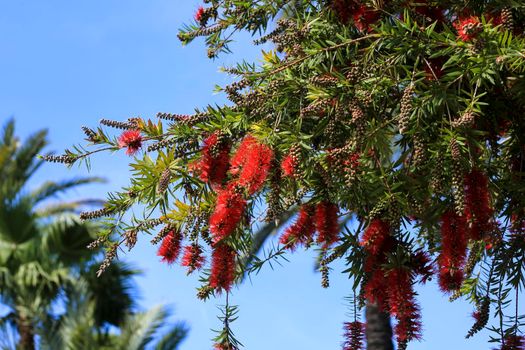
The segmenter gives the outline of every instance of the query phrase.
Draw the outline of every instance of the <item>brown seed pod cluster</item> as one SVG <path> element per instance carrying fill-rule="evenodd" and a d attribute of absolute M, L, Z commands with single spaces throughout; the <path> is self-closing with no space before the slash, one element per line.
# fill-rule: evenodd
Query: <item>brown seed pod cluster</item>
<path fill-rule="evenodd" d="M 400 104 L 400 112 L 398 122 L 398 126 L 400 134 L 404 134 L 408 131 L 410 118 L 412 113 L 413 108 L 412 104 L 412 100 L 414 92 L 414 84 L 411 83 L 404 89 Z"/>
<path fill-rule="evenodd" d="M 467 111 L 464 113 L 458 118 L 451 123 L 452 127 L 457 128 L 469 128 L 473 126 L 475 122 L 475 114 L 471 111 Z"/>
<path fill-rule="evenodd" d="M 157 194 L 163 194 L 167 189 L 170 183 L 171 177 L 171 172 L 169 168 L 166 168 L 161 174 L 158 181 L 157 186 Z"/>
<path fill-rule="evenodd" d="M 450 152 L 452 160 L 452 168 L 451 170 L 453 198 L 454 198 L 454 207 L 457 214 L 461 216 L 464 212 L 465 208 L 465 203 L 463 187 L 463 173 L 460 161 L 461 157 L 461 150 L 458 143 L 455 139 L 451 139 L 450 144 Z"/>
<path fill-rule="evenodd" d="M 514 18 L 511 7 L 504 7 L 501 11 L 500 16 L 503 27 L 509 31 L 513 31 L 515 27 Z"/>

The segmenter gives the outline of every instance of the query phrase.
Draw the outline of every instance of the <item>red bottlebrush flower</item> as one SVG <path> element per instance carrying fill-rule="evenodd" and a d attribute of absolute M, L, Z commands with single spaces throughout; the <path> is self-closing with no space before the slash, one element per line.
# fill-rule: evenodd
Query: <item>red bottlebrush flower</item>
<path fill-rule="evenodd" d="M 241 171 L 242 168 L 246 162 L 247 155 L 250 149 L 253 145 L 257 144 L 257 140 L 251 135 L 247 135 L 242 141 L 230 161 L 230 173 L 233 175 L 238 175 Z"/>
<path fill-rule="evenodd" d="M 231 147 L 229 144 L 218 144 L 219 140 L 217 133 L 212 133 L 204 142 L 201 159 L 190 166 L 192 171 L 193 170 L 199 174 L 202 181 L 209 181 L 213 187 L 220 187 L 225 179 L 229 166 L 229 154 Z M 219 148 L 214 152 L 214 148 Z"/>
<path fill-rule="evenodd" d="M 196 12 L 194 16 L 195 21 L 198 21 L 196 22 L 201 23 L 202 19 L 203 19 L 203 15 L 205 11 L 203 7 L 201 6 L 200 5 Z"/>
<path fill-rule="evenodd" d="M 372 9 L 364 5 L 360 5 L 354 12 L 353 16 L 354 24 L 359 31 L 364 32 L 371 32 L 371 25 L 375 23 L 379 19 L 380 15 L 379 12 Z"/>
<path fill-rule="evenodd" d="M 390 313 L 395 316 L 398 321 L 395 329 L 396 337 L 399 342 L 405 342 L 421 338 L 421 322 L 420 309 L 416 302 L 415 298 L 416 294 L 413 290 L 413 284 L 412 277 L 409 271 L 401 269 L 394 269 L 388 273 L 388 303 L 390 307 Z"/>
<path fill-rule="evenodd" d="M 497 26 L 501 24 L 502 24 L 502 22 L 501 13 L 494 12 L 490 13 L 484 14 L 485 20 L 486 18 L 487 23 L 491 23 L 493 26 Z"/>
<path fill-rule="evenodd" d="M 281 163 L 281 167 L 283 175 L 286 176 L 294 178 L 297 174 L 296 175 L 298 164 L 298 157 L 293 154 L 289 153 L 282 161 Z"/>
<path fill-rule="evenodd" d="M 378 305 L 380 309 L 386 312 L 389 310 L 387 300 L 388 281 L 385 272 L 381 266 L 387 262 L 387 254 L 395 250 L 398 242 L 390 235 L 390 227 L 379 219 L 374 219 L 365 232 L 364 237 L 368 236 L 372 237 L 369 241 L 374 244 L 364 246 L 367 253 L 364 264 L 364 270 L 369 277 L 364 286 L 364 295 L 367 300 Z"/>
<path fill-rule="evenodd" d="M 280 239 L 280 243 L 286 245 L 287 249 L 294 250 L 297 245 L 302 244 L 308 244 L 312 239 L 315 232 L 314 215 L 314 208 L 310 205 L 303 205 L 300 210 L 297 221 L 291 226 L 287 228 L 283 234 Z"/>
<path fill-rule="evenodd" d="M 383 248 L 384 243 L 390 235 L 390 228 L 388 224 L 380 219 L 373 219 L 367 228 L 364 233 L 360 244 L 365 247 L 368 252 L 373 255 L 377 255 Z"/>
<path fill-rule="evenodd" d="M 460 288 L 462 283 L 463 283 L 464 277 L 463 271 L 459 269 L 454 267 L 450 268 L 450 267 L 445 266 L 440 269 L 438 277 L 439 277 L 439 285 L 441 290 L 445 292 L 450 292 L 456 290 Z"/>
<path fill-rule="evenodd" d="M 205 262 L 205 258 L 203 255 L 203 251 L 201 247 L 197 244 L 192 244 L 184 248 L 184 251 L 181 264 L 183 266 L 188 267 L 188 274 L 192 273 L 195 270 L 199 270 L 203 266 Z"/>
<path fill-rule="evenodd" d="M 424 5 L 426 6 L 416 6 L 415 9 L 416 12 L 424 16 L 434 22 L 442 23 L 445 19 L 444 12 L 443 8 L 442 8 L 438 6 Z M 425 1 L 421 1 L 418 3 L 423 3 L 427 4 L 429 2 Z"/>
<path fill-rule="evenodd" d="M 237 183 L 248 190 L 249 194 L 252 194 L 260 190 L 269 174 L 273 157 L 273 151 L 267 146 L 258 142 L 253 136 L 248 135 L 241 143 L 236 153 L 232 158 L 231 162 L 231 174 L 239 176 Z"/>
<path fill-rule="evenodd" d="M 439 284 L 441 289 L 445 292 L 449 292 L 460 287 L 463 280 L 463 270 L 466 256 L 467 242 L 466 221 L 464 216 L 458 216 L 452 209 L 443 214 L 441 227 L 442 243 L 441 252 L 438 258 L 439 272 Z"/>
<path fill-rule="evenodd" d="M 364 339 L 364 324 L 358 321 L 352 322 L 344 322 L 344 338 L 345 340 L 343 344 L 343 350 L 362 350 L 364 347 L 363 341 Z"/>
<path fill-rule="evenodd" d="M 242 218 L 246 204 L 246 201 L 240 193 L 236 190 L 234 186 L 229 186 L 231 187 L 219 191 L 218 194 L 214 211 L 209 218 L 210 230 L 214 238 L 215 243 L 230 235 L 235 229 Z"/>
<path fill-rule="evenodd" d="M 210 280 L 210 286 L 216 289 L 220 292 L 223 290 L 228 291 L 230 290 L 235 278 L 235 263 L 236 251 L 226 244 L 222 243 L 213 246 Z"/>
<path fill-rule="evenodd" d="M 239 176 L 238 184 L 248 189 L 248 193 L 252 194 L 258 191 L 262 186 L 268 175 L 273 157 L 273 152 L 268 146 L 261 144 L 254 144 L 249 150 L 246 156 L 246 161 Z"/>
<path fill-rule="evenodd" d="M 331 8 L 337 17 L 343 24 L 347 24 L 349 20 L 351 17 L 352 13 L 356 8 L 356 1 L 354 0 L 335 0 L 331 2 Z"/>
<path fill-rule="evenodd" d="M 323 248 L 327 248 L 339 240 L 338 233 L 339 235 L 338 214 L 338 208 L 335 204 L 325 201 L 323 201 L 317 205 L 315 215 L 315 221 L 317 232 L 318 232 L 317 241 L 318 244 L 322 244 Z"/>
<path fill-rule="evenodd" d="M 467 221 L 469 233 L 469 237 L 474 240 L 480 240 L 491 231 L 494 229 L 494 225 L 492 221 L 493 211 L 490 204 L 490 197 L 488 187 L 488 180 L 487 176 L 477 169 L 473 169 L 470 173 L 465 176 L 465 216 Z"/>
<path fill-rule="evenodd" d="M 126 153 L 128 155 L 133 155 L 141 148 L 143 139 L 141 134 L 139 130 L 127 130 L 122 133 L 118 139 L 118 144 L 119 148 L 127 148 Z"/>
<path fill-rule="evenodd" d="M 509 335 L 505 337 L 500 349 L 494 349 L 497 350 L 525 350 L 525 337 L 516 335 Z"/>
<path fill-rule="evenodd" d="M 467 42 L 472 40 L 476 38 L 478 34 L 482 31 L 482 25 L 478 17 L 470 16 L 470 17 L 459 19 L 458 22 L 454 23 L 454 26 L 458 32 L 458 37 L 463 41 Z"/>
<path fill-rule="evenodd" d="M 177 259 L 179 255 L 181 249 L 182 235 L 180 232 L 172 230 L 165 236 L 158 250 L 157 255 L 162 257 L 162 261 L 170 264 L 174 263 Z"/>
<path fill-rule="evenodd" d="M 415 253 L 412 257 L 412 262 L 411 266 L 415 274 L 421 276 L 421 282 L 424 283 L 431 279 L 434 273 L 434 267 L 430 257 L 428 253 L 420 250 Z"/>
<path fill-rule="evenodd" d="M 413 290 L 413 280 L 410 271 L 402 269 L 394 269 L 388 273 L 388 284 L 387 294 L 389 309 L 390 313 L 395 316 L 398 321 L 395 329 L 396 337 L 399 342 L 405 342 L 421 338 L 421 322 L 420 309 L 415 299 L 416 294 Z"/>
<path fill-rule="evenodd" d="M 387 302 L 387 296 L 388 282 L 385 273 L 381 267 L 376 265 L 375 260 L 373 258 L 365 262 L 365 264 L 369 265 L 369 270 L 372 266 L 373 270 L 370 274 L 369 278 L 364 286 L 364 293 L 365 299 L 372 303 L 377 305 L 382 311 L 388 311 Z"/>

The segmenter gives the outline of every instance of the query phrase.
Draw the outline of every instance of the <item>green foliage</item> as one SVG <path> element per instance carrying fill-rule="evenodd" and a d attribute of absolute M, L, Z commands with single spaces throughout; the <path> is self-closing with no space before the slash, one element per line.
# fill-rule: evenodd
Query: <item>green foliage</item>
<path fill-rule="evenodd" d="M 478 169 L 487 180 L 492 229 L 469 241 L 469 266 L 463 266 L 468 279 L 453 297 L 464 296 L 476 304 L 489 297 L 495 310 L 497 341 L 517 332 L 523 316 L 506 314 L 518 300 L 512 293 L 525 284 L 523 252 L 525 212 L 524 158 L 525 112 L 525 6 L 519 1 L 428 1 L 424 2 L 335 0 L 331 1 L 275 1 L 265 0 L 225 1 L 207 0 L 201 17 L 181 30 L 179 37 L 185 44 L 203 35 L 211 58 L 226 51 L 234 33 L 244 29 L 259 37 L 254 43 L 274 42 L 275 50 L 262 53 L 262 64 L 242 63 L 223 70 L 239 78 L 235 83 L 216 89 L 225 93 L 232 104 L 208 107 L 189 116 L 159 113 L 158 118 L 168 121 L 163 128 L 150 121 L 137 121 L 131 129 L 141 130 L 145 153 L 132 161 L 130 187 L 111 196 L 103 214 L 111 214 L 103 237 L 112 252 L 142 232 L 150 234 L 152 220 L 183 232 L 187 241 L 211 243 L 206 222 L 215 209 L 218 188 L 204 182 L 192 168 L 201 157 L 203 141 L 214 133 L 224 138 L 234 154 L 241 140 L 248 134 L 271 147 L 276 159 L 263 189 L 249 197 L 245 217 L 224 243 L 237 249 L 238 276 L 260 270 L 264 264 L 285 256 L 286 246 L 271 247 L 264 258 L 257 257 L 263 242 L 275 232 L 278 225 L 261 223 L 265 209 L 282 214 L 291 213 L 296 204 L 327 201 L 337 204 L 342 217 L 358 219 L 357 230 L 344 229 L 337 245 L 321 251 L 321 267 L 338 258 L 344 259 L 353 284 L 348 288 L 358 293 L 368 276 L 363 266 L 367 255 L 358 239 L 374 217 L 388 221 L 398 246 L 381 268 L 387 271 L 410 270 L 411 255 L 421 250 L 437 258 L 442 248 L 440 227 L 442 214 L 452 209 L 465 216 L 464 176 Z M 96 152 L 116 149 L 116 142 L 100 128 L 95 134 L 94 151 L 65 152 L 66 163 L 87 159 Z M 279 162 L 293 150 L 300 156 L 299 177 L 279 178 Z M 145 208 L 143 217 L 135 217 L 127 224 L 121 218 L 134 206 Z M 199 296 L 209 297 L 208 271 L 204 272 Z M 168 190 L 159 192 L 161 176 L 168 168 L 170 173 Z M 118 241 L 107 238 L 114 234 L 123 235 Z M 228 173 L 226 181 L 234 181 L 236 175 Z M 482 249 L 487 242 L 491 249 Z"/>

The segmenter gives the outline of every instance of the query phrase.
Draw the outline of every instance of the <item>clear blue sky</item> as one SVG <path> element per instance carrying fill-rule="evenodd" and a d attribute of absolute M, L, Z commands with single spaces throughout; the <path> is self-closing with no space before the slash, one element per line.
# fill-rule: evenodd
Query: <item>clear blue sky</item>
<path fill-rule="evenodd" d="M 231 64 L 243 58 L 256 61 L 260 48 L 252 48 L 245 35 L 234 48 L 234 54 L 215 61 L 208 60 L 201 40 L 183 48 L 176 38 L 177 29 L 191 18 L 199 3 L 194 0 L 95 0 L 87 1 L 45 0 L 0 1 L 0 124 L 13 115 L 17 119 L 18 135 L 25 136 L 41 128 L 50 128 L 51 149 L 60 151 L 82 140 L 81 125 L 95 126 L 100 118 L 123 119 L 137 115 L 154 118 L 156 111 L 191 113 L 194 106 L 223 101 L 223 97 L 212 93 L 215 84 L 223 84 L 230 79 L 217 71 L 220 65 Z M 282 267 L 268 268 L 234 291 L 233 302 L 240 305 L 240 318 L 234 325 L 237 334 L 247 350 L 320 350 L 335 350 L 340 348 L 342 326 L 347 312 L 343 298 L 349 293 L 351 287 L 347 277 L 336 270 L 331 275 L 331 289 L 323 290 L 320 286 L 320 277 L 313 272 L 314 253 L 296 253 Z M 144 270 L 144 275 L 138 281 L 141 291 L 141 306 L 145 308 L 161 303 L 173 305 L 178 319 L 186 320 L 192 330 L 182 350 L 203 350 L 211 348 L 211 328 L 219 328 L 216 306 L 220 300 L 203 303 L 195 298 L 196 278 L 187 278 L 181 269 L 161 264 L 148 240 L 144 240 L 125 258 Z M 408 347 L 415 350 L 449 349 L 453 350 L 490 349 L 486 331 L 468 342 L 463 338 L 471 324 L 471 307 L 462 301 L 450 304 L 433 283 L 420 290 L 423 309 L 424 341 Z M 91 174 L 105 176 L 110 182 L 106 185 L 92 186 L 73 193 L 74 197 L 103 197 L 106 191 L 128 184 L 127 157 L 121 153 L 110 156 L 95 157 Z M 86 173 L 84 168 L 69 171 L 60 166 L 46 165 L 34 180 L 34 184 L 49 179 L 65 178 Z"/>

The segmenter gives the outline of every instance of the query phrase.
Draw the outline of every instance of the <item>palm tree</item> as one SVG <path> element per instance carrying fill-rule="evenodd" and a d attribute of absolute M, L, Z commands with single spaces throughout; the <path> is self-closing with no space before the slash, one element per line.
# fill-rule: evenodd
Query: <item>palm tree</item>
<path fill-rule="evenodd" d="M 107 328 L 101 327 L 98 321 L 97 310 L 97 305 L 90 292 L 93 288 L 89 286 L 89 282 L 84 281 L 76 284 L 70 292 L 65 307 L 66 311 L 58 317 L 50 320 L 42 326 L 40 349 L 45 350 L 61 349 L 68 350 L 142 350 L 146 349 L 165 350 L 177 350 L 189 331 L 183 323 L 177 323 L 169 326 L 167 322 L 170 314 L 167 308 L 158 306 L 144 312 L 128 312 L 118 325 L 118 332 L 112 332 Z M 102 276 L 115 274 L 112 269 L 128 271 L 130 269 L 118 263 L 111 266 Z M 111 309 L 111 302 L 107 302 L 108 310 Z M 104 281 L 101 285 L 107 285 Z M 110 276 L 110 280 L 115 278 Z"/>
<path fill-rule="evenodd" d="M 52 306 L 64 296 L 68 286 L 73 285 L 84 272 L 92 268 L 94 258 L 100 255 L 100 251 L 86 249 L 87 244 L 94 239 L 97 225 L 84 223 L 79 220 L 74 211 L 83 205 L 93 203 L 92 200 L 46 205 L 46 200 L 63 192 L 78 186 L 103 181 L 96 177 L 80 178 L 57 182 L 50 181 L 43 184 L 35 190 L 29 191 L 26 187 L 28 181 L 42 165 L 42 161 L 36 157 L 47 144 L 46 138 L 47 132 L 43 130 L 31 135 L 23 144 L 15 135 L 15 121 L 9 120 L 0 134 L 0 218 L 0 304 L 8 311 L 0 319 L 0 326 L 14 331 L 18 349 L 31 350 L 35 349 L 35 335 L 41 322 L 46 319 Z M 113 315 L 109 322 L 114 323 L 133 306 L 132 297 L 128 296 L 115 312 L 121 316 Z M 122 294 L 126 294 L 126 285 L 120 285 Z"/>

